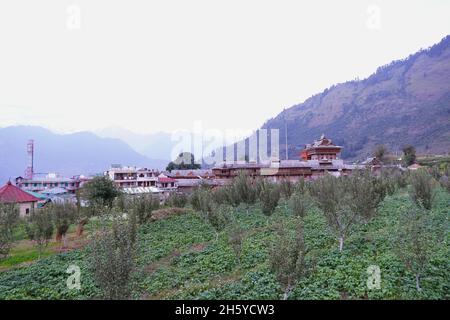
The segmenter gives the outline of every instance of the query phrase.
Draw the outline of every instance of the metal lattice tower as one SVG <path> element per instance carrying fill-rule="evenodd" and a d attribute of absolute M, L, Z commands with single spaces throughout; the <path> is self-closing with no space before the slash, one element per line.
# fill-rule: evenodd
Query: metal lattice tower
<path fill-rule="evenodd" d="M 34 140 L 29 140 L 27 146 L 28 163 L 25 173 L 26 180 L 27 179 L 33 180 L 34 170 Z"/>

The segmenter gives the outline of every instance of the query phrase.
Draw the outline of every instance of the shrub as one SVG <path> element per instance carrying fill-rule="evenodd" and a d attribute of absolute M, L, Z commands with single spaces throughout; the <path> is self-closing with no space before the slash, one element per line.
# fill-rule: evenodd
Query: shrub
<path fill-rule="evenodd" d="M 264 181 L 261 185 L 261 189 L 259 195 L 259 196 L 261 203 L 261 208 L 263 213 L 268 216 L 272 214 L 275 210 L 277 206 L 280 199 L 280 192 L 278 186 L 272 183 Z"/>
<path fill-rule="evenodd" d="M 236 259 L 238 263 L 240 265 L 242 249 L 244 240 L 245 234 L 244 230 L 237 224 L 235 224 L 232 228 L 229 235 L 229 243 L 232 247 L 235 254 Z"/>
<path fill-rule="evenodd" d="M 288 199 L 290 198 L 294 191 L 294 186 L 292 182 L 290 180 L 286 179 L 282 179 L 279 184 L 280 193 L 283 198 L 287 200 Z"/>

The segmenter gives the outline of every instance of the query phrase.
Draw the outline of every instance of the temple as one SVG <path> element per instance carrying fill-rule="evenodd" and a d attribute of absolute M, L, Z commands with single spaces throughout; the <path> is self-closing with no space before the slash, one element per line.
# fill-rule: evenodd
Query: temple
<path fill-rule="evenodd" d="M 329 162 L 333 160 L 339 159 L 338 155 L 339 155 L 343 147 L 333 144 L 332 139 L 326 138 L 323 133 L 319 140 L 315 140 L 313 144 L 307 144 L 304 149 L 300 153 L 300 158 L 305 161 L 310 160 L 318 160 L 321 162 Z"/>

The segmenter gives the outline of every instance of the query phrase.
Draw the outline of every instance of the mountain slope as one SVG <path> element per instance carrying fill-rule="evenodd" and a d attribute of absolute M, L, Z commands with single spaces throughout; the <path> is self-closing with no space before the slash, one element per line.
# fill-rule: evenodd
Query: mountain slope
<path fill-rule="evenodd" d="M 161 132 L 150 134 L 138 134 L 120 127 L 109 127 L 95 131 L 98 136 L 105 138 L 111 138 L 120 139 L 128 144 L 136 151 L 144 155 L 153 159 L 163 159 L 169 161 L 171 158 L 171 152 L 173 147 L 176 143 L 171 140 L 171 133 Z"/>
<path fill-rule="evenodd" d="M 450 35 L 437 44 L 426 50 L 420 51 L 404 60 L 395 61 L 388 65 L 379 68 L 375 74 L 361 81 L 352 81 L 336 85 L 308 99 L 304 102 L 287 109 L 263 125 L 267 129 L 276 128 L 280 129 L 280 151 L 285 149 L 284 125 L 286 120 L 288 130 L 289 157 L 298 158 L 298 152 L 304 144 L 309 143 L 324 133 L 338 143 L 344 146 L 343 158 L 352 159 L 361 159 L 371 154 L 374 146 L 382 142 L 395 151 L 400 151 L 405 144 L 413 144 L 419 152 L 440 153 L 450 152 Z"/>
<path fill-rule="evenodd" d="M 138 153 L 125 143 L 119 139 L 101 138 L 89 132 L 82 132 L 63 135 L 55 134 L 45 128 L 30 126 L 14 126 L 0 129 L 0 185 L 6 180 L 23 174 L 27 164 L 26 144 L 29 139 L 35 139 L 35 154 L 34 161 L 35 171 L 40 173 L 57 172 L 69 176 L 79 174 L 91 174 L 100 173 L 109 168 L 110 164 L 117 163 L 127 165 L 145 166 L 155 168 L 163 168 L 167 163 L 163 160 L 153 160 Z"/>

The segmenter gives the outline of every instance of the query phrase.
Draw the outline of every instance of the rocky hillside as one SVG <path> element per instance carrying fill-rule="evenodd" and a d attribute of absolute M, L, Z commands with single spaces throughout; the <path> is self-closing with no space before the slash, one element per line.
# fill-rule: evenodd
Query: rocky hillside
<path fill-rule="evenodd" d="M 300 149 L 324 133 L 345 148 L 342 157 L 350 160 L 362 159 L 371 154 L 374 146 L 380 143 L 388 145 L 392 151 L 400 151 L 405 144 L 413 144 L 419 152 L 430 153 L 450 153 L 450 35 L 439 43 L 430 48 L 418 52 L 403 60 L 395 61 L 378 69 L 375 73 L 366 79 L 358 81 L 351 81 L 333 86 L 301 103 L 286 110 L 264 124 L 263 128 L 280 128 L 281 150 L 284 150 L 284 120 L 288 125 L 289 157 L 296 158 Z"/>

